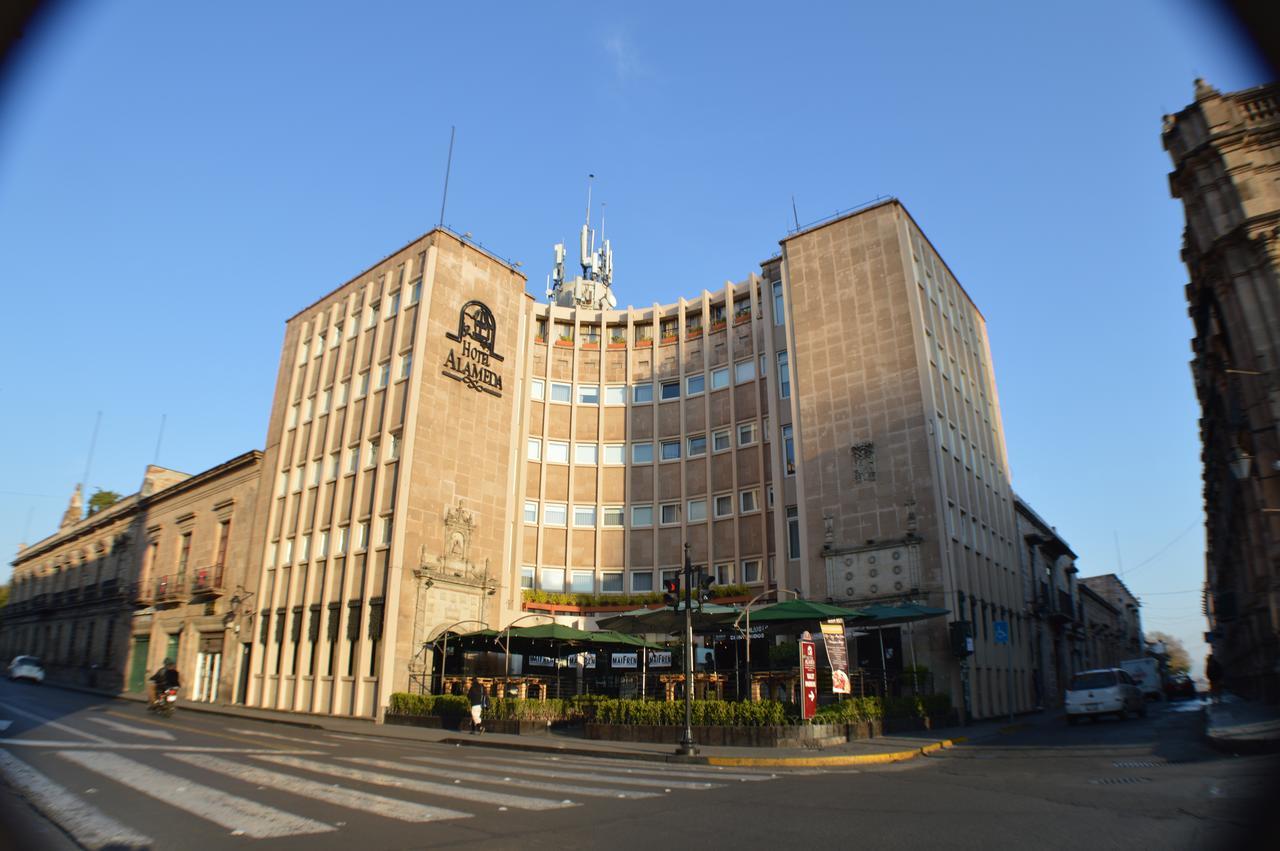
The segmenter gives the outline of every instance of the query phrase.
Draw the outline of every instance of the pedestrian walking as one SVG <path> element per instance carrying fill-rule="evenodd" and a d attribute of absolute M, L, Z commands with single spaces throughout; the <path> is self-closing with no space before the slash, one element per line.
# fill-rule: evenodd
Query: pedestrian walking
<path fill-rule="evenodd" d="M 483 733 L 482 715 L 487 696 L 483 687 L 476 679 L 472 677 L 467 694 L 471 712 L 472 727 L 471 734 L 477 734 Z"/>
<path fill-rule="evenodd" d="M 1224 676 L 1224 672 L 1222 666 L 1213 654 L 1210 654 L 1206 660 L 1205 672 L 1210 684 L 1210 692 L 1212 703 L 1221 703 L 1221 693 Z"/>

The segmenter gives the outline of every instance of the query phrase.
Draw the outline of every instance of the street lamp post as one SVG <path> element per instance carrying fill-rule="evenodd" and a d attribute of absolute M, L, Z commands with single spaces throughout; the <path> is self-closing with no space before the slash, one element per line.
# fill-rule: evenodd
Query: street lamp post
<path fill-rule="evenodd" d="M 793 591 L 781 586 L 762 591 L 751 598 L 742 610 L 742 614 L 733 619 L 733 628 L 742 633 L 742 640 L 746 645 L 746 694 L 751 695 L 751 608 L 757 601 L 770 595 L 783 593 L 790 594 L 793 599 L 800 600 L 800 591 Z M 738 623 L 745 617 L 746 619 L 746 631 L 742 630 Z"/>
<path fill-rule="evenodd" d="M 684 580 L 684 656 L 685 720 L 684 731 L 676 753 L 680 755 L 695 755 L 699 752 L 692 734 L 692 710 L 693 672 L 692 619 L 691 615 L 693 572 L 689 555 L 690 545 L 686 542 L 684 546 L 684 563 L 682 572 Z"/>

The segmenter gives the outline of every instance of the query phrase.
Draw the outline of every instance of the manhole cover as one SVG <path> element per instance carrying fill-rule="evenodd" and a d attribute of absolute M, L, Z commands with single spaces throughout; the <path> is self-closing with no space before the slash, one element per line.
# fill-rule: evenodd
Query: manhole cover
<path fill-rule="evenodd" d="M 1104 778 L 1096 778 L 1089 781 L 1092 785 L 1115 785 L 1132 784 L 1152 782 L 1151 778 L 1143 777 L 1108 777 Z"/>
<path fill-rule="evenodd" d="M 1148 768 L 1162 766 L 1167 763 L 1147 760 L 1121 760 L 1113 762 L 1113 767 L 1120 768 Z"/>

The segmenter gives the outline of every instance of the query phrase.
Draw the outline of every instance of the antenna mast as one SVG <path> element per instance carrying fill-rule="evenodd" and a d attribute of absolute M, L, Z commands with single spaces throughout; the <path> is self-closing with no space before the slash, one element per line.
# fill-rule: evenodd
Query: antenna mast
<path fill-rule="evenodd" d="M 438 226 L 443 227 L 444 223 L 445 209 L 449 180 L 451 169 L 452 150 L 453 150 L 456 126 L 451 126 L 451 132 L 447 158 L 446 171 L 442 196 L 442 201 L 439 224 Z"/>

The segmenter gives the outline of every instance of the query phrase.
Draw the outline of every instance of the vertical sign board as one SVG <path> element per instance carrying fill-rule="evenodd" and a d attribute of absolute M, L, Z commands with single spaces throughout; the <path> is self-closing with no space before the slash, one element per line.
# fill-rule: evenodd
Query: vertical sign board
<path fill-rule="evenodd" d="M 817 682 L 815 644 L 811 639 L 810 634 L 806 631 L 800 643 L 800 661 L 802 676 L 801 688 L 802 694 L 802 719 L 807 720 L 813 718 L 816 713 L 817 699 Z"/>
<path fill-rule="evenodd" d="M 837 694 L 851 694 L 851 684 L 848 672 L 844 620 L 821 621 L 820 626 L 825 648 L 832 673 L 832 691 Z"/>
<path fill-rule="evenodd" d="M 999 620 L 993 622 L 994 643 L 998 645 L 1009 644 L 1009 621 Z"/>

